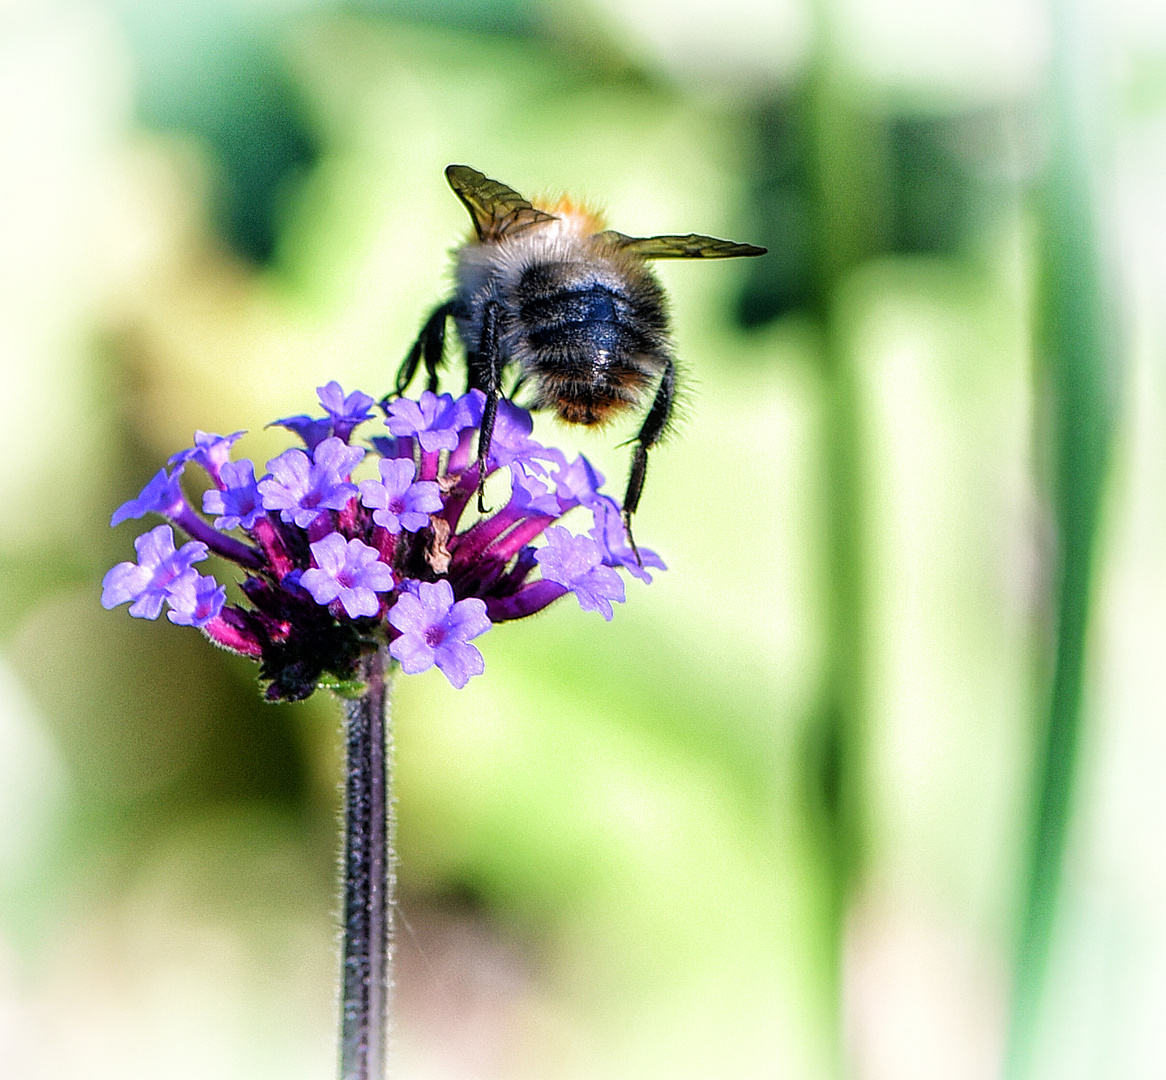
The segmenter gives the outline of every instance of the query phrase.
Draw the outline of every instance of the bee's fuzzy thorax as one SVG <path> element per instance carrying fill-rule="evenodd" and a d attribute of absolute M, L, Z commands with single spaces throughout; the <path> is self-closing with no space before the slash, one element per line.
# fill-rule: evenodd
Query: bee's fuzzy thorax
<path fill-rule="evenodd" d="M 587 236 L 601 231 L 607 227 L 605 217 L 598 209 L 564 194 L 556 198 L 535 199 L 531 202 L 536 208 L 554 215 L 563 221 L 566 228 L 580 235 Z"/>
<path fill-rule="evenodd" d="M 464 341 L 475 342 L 480 331 L 480 313 L 486 294 L 510 295 L 531 266 L 548 263 L 573 265 L 591 280 L 620 287 L 628 284 L 653 289 L 654 278 L 644 261 L 636 256 L 599 243 L 591 226 L 597 219 L 581 215 L 561 215 L 553 220 L 509 234 L 496 241 L 466 243 L 457 249 L 455 256 L 456 293 L 462 302 L 463 317 L 457 321 Z"/>

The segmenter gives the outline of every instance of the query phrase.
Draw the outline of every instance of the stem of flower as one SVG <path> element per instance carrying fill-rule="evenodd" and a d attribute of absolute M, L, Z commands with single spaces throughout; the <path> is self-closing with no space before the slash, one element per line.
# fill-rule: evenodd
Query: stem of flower
<path fill-rule="evenodd" d="M 363 660 L 360 673 L 366 689 L 359 698 L 345 702 L 346 760 L 344 882 L 344 945 L 341 994 L 340 1080 L 384 1080 L 391 985 L 392 911 L 395 889 L 395 814 L 391 793 L 392 744 L 387 652 L 383 648 Z"/>

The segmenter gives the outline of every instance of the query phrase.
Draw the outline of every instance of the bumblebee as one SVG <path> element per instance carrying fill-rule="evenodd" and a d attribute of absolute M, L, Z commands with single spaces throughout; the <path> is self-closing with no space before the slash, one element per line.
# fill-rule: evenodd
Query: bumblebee
<path fill-rule="evenodd" d="M 397 373 L 395 392 L 403 395 L 423 360 L 430 390 L 436 392 L 448 318 L 453 318 L 467 355 L 468 389 L 478 388 L 486 395 L 477 451 L 480 474 L 478 509 L 483 510 L 484 475 L 505 370 L 514 367 L 519 377 L 511 393 L 528 384 L 533 387 L 532 409 L 552 409 L 567 423 L 597 426 L 652 399 L 635 442 L 623 508 L 624 523 L 631 541 L 630 518 L 639 505 L 646 474 L 648 450 L 669 430 L 678 383 L 663 289 L 646 263 L 659 258 L 718 258 L 763 255 L 766 249 L 695 234 L 635 238 L 603 227 L 600 218 L 565 199 L 553 207 L 537 207 L 510 188 L 463 164 L 445 169 L 447 181 L 470 214 L 477 235 L 455 252 L 456 294 L 432 313 Z"/>

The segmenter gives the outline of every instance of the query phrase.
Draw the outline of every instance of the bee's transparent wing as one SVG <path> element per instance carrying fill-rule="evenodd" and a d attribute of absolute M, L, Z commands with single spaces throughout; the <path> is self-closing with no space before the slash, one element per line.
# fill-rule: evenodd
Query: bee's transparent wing
<path fill-rule="evenodd" d="M 538 209 L 514 190 L 465 165 L 449 165 L 444 173 L 452 189 L 471 214 L 479 239 L 484 240 L 496 239 L 504 233 L 521 229 L 537 223 L 555 220 L 554 216 Z"/>
<path fill-rule="evenodd" d="M 597 234 L 597 238 L 624 250 L 630 251 L 646 259 L 675 258 L 722 258 L 765 255 L 768 249 L 751 245 L 732 242 L 698 234 L 656 236 L 643 238 L 627 236 L 614 230 L 608 230 Z"/>

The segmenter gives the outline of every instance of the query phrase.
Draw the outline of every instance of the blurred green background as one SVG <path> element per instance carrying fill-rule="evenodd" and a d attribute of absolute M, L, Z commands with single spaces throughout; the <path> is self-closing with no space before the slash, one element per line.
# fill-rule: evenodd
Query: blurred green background
<path fill-rule="evenodd" d="M 240 452 L 261 464 L 287 443 L 266 421 L 316 408 L 314 388 L 332 378 L 380 396 L 424 317 L 449 289 L 448 254 L 469 225 L 441 170 L 464 161 L 528 194 L 566 191 L 605 207 L 612 226 L 633 234 L 699 231 L 769 246 L 766 260 L 662 265 L 688 390 L 679 436 L 656 452 L 636 531 L 671 567 L 649 587 L 633 582 L 611 625 L 567 602 L 482 639 L 488 673 L 455 693 L 437 672 L 399 680 L 395 711 L 402 889 L 396 1074 L 404 1078 L 1148 1078 L 1166 1075 L 1166 384 L 1166 11 L 1154 0 L 1046 5 L 1026 0 L 683 2 L 484 0 L 10 0 L 0 7 L 0 360 L 4 391 L 0 605 L 0 1076 L 18 1078 L 318 1078 L 335 1072 L 339 709 L 325 694 L 293 708 L 262 705 L 250 665 L 212 649 L 197 633 L 100 609 L 100 576 L 131 553 L 132 526 L 109 531 L 107 519 L 194 431 L 251 429 Z M 542 438 L 585 450 L 620 491 L 632 427 L 582 436 L 539 419 Z"/>

